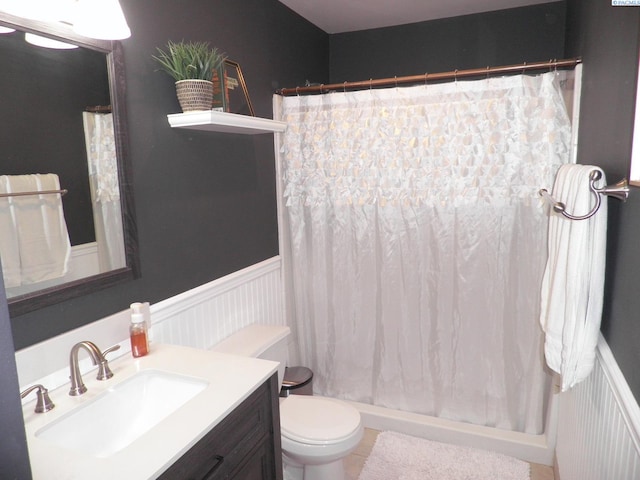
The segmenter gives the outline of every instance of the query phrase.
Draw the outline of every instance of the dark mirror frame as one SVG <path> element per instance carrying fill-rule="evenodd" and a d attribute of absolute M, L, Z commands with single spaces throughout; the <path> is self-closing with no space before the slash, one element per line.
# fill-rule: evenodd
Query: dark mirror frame
<path fill-rule="evenodd" d="M 629 183 L 631 186 L 640 187 L 640 54 L 639 52 L 638 70 L 636 88 L 636 99 L 632 138 L 632 152 L 630 164 L 629 179 Z"/>
<path fill-rule="evenodd" d="M 106 54 L 115 136 L 123 227 L 126 267 L 15 297 L 8 300 L 10 315 L 14 317 L 51 305 L 100 290 L 140 276 L 137 233 L 132 186 L 132 173 L 129 155 L 128 128 L 125 99 L 126 89 L 123 52 L 121 43 L 117 41 L 94 40 L 75 34 L 71 28 L 63 23 L 55 24 L 29 20 L 0 12 L 0 24 L 21 31 L 34 33 L 101 52 Z"/>

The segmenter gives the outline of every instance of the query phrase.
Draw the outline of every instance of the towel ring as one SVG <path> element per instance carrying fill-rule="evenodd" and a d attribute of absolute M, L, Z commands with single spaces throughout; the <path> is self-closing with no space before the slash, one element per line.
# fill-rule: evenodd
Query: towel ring
<path fill-rule="evenodd" d="M 591 191 L 595 196 L 596 203 L 590 212 L 584 215 L 572 215 L 566 211 L 566 205 L 562 202 L 556 201 L 549 193 L 546 189 L 541 189 L 538 194 L 543 197 L 551 204 L 554 211 L 561 214 L 565 217 L 571 220 L 584 220 L 593 216 L 600 207 L 602 199 L 601 195 L 611 196 L 624 202 L 628 198 L 629 192 L 628 182 L 626 178 L 619 181 L 618 183 L 600 188 L 595 187 L 595 183 L 603 176 L 599 170 L 593 170 L 590 174 L 590 178 L 589 187 Z"/>

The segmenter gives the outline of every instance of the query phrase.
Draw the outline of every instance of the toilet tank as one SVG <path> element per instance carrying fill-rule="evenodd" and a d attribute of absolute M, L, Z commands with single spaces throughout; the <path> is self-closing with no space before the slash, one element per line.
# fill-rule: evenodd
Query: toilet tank
<path fill-rule="evenodd" d="M 287 359 L 288 346 L 287 345 L 290 334 L 290 328 L 285 326 L 261 325 L 253 324 L 242 329 L 234 333 L 217 344 L 212 347 L 212 350 L 217 352 L 251 357 L 280 362 L 278 370 L 279 389 L 281 388 Z"/>

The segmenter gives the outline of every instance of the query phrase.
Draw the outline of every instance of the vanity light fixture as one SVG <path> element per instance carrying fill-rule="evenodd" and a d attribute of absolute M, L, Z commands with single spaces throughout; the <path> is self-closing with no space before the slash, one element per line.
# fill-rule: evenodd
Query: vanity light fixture
<path fill-rule="evenodd" d="M 92 38 L 106 40 L 117 40 L 129 38 L 131 33 L 123 12 L 118 0 L 77 0 L 75 7 L 73 22 L 73 28 L 75 32 L 81 35 Z"/>
<path fill-rule="evenodd" d="M 74 5 L 75 0 L 0 0 L 0 10 L 4 11 L 12 15 L 29 19 L 48 22 L 55 22 L 64 20 L 69 17 L 69 14 Z"/>
<path fill-rule="evenodd" d="M 131 33 L 118 0 L 0 0 L 0 10 L 15 16 L 35 20 L 47 22 L 62 22 L 73 26 L 74 33 L 90 38 L 104 40 L 120 40 L 130 37 Z"/>
<path fill-rule="evenodd" d="M 49 38 L 37 35 L 30 33 L 25 33 L 25 40 L 30 44 L 42 47 L 54 49 L 73 49 L 78 48 L 78 46 Z"/>

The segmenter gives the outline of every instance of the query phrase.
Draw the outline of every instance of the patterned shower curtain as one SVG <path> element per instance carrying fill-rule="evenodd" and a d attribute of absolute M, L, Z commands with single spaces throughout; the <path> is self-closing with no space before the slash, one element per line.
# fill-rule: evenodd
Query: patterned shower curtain
<path fill-rule="evenodd" d="M 298 339 L 300 362 L 314 370 L 314 389 L 318 394 L 471 423 L 536 434 L 543 432 L 550 378 L 544 367 L 541 330 L 538 324 L 541 280 L 546 259 L 547 214 L 537 190 L 552 185 L 557 168 L 571 160 L 571 123 L 561 91 L 558 71 L 535 76 L 524 75 L 433 85 L 282 98 L 278 118 L 288 123 L 279 155 L 286 208 L 284 255 L 289 263 L 294 309 L 292 328 Z"/>
<path fill-rule="evenodd" d="M 89 179 L 92 202 L 100 273 L 126 266 L 118 174 L 113 118 L 111 113 L 106 114 L 83 112 L 83 121 L 88 161 Z"/>

